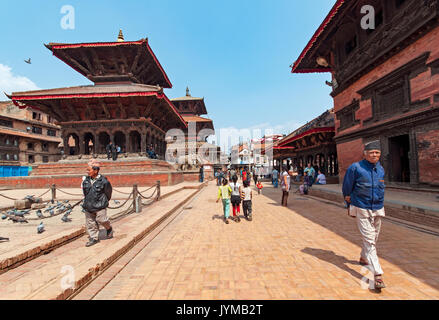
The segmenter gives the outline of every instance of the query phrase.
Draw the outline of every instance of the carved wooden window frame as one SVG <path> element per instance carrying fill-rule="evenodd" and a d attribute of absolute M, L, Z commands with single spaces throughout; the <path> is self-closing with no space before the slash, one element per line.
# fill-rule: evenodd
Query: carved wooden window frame
<path fill-rule="evenodd" d="M 336 112 L 336 116 L 337 120 L 340 120 L 340 125 L 338 129 L 338 132 L 345 130 L 354 126 L 360 122 L 360 121 L 356 119 L 355 114 L 357 110 L 359 110 L 360 106 L 359 104 L 359 100 L 354 99 L 350 105 L 343 107 L 340 111 Z"/>
<path fill-rule="evenodd" d="M 407 63 L 385 76 L 377 80 L 371 84 L 360 90 L 357 93 L 361 95 L 361 101 L 372 99 L 372 117 L 364 121 L 365 124 L 386 119 L 398 114 L 402 114 L 420 107 L 427 106 L 431 104 L 430 98 L 420 101 L 411 101 L 411 93 L 410 80 L 419 75 L 419 74 L 428 70 L 427 62 L 430 52 L 425 52 L 425 53 Z M 393 88 L 397 87 L 402 86 L 404 96 L 403 99 L 403 104 L 390 112 L 382 112 L 387 108 L 382 103 L 384 94 Z"/>

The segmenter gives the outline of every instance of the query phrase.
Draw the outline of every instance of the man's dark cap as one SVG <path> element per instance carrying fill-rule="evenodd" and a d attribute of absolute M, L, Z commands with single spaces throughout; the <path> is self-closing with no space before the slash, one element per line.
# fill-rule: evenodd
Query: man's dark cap
<path fill-rule="evenodd" d="M 365 145 L 364 149 L 365 151 L 374 150 L 381 150 L 380 142 L 378 139 L 377 141 L 373 141 L 366 144 Z"/>

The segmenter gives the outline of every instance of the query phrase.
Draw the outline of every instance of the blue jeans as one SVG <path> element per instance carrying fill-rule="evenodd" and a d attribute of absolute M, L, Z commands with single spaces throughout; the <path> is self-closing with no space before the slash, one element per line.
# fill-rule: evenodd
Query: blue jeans
<path fill-rule="evenodd" d="M 230 215 L 230 199 L 222 199 L 223 208 L 224 216 L 227 219 Z"/>
<path fill-rule="evenodd" d="M 275 181 L 274 186 L 276 188 L 278 188 L 278 179 L 275 179 L 274 183 Z"/>

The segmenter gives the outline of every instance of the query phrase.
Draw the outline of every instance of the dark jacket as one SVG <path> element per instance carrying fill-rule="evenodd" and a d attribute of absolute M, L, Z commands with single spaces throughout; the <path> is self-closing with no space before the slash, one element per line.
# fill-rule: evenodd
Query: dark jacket
<path fill-rule="evenodd" d="M 371 210 L 379 210 L 383 208 L 384 204 L 384 192 L 385 188 L 384 179 L 385 174 L 384 169 L 379 162 L 375 165 L 365 160 L 351 164 L 346 173 L 343 182 L 343 197 L 350 196 L 351 198 L 351 204 L 359 208 Z"/>
<path fill-rule="evenodd" d="M 82 185 L 83 193 L 85 197 L 83 203 L 83 207 L 87 212 L 92 213 L 99 211 L 108 207 L 111 197 L 112 193 L 112 187 L 110 183 L 104 176 L 100 175 L 94 183 L 94 184 L 91 183 L 91 179 L 88 175 L 83 181 Z"/>

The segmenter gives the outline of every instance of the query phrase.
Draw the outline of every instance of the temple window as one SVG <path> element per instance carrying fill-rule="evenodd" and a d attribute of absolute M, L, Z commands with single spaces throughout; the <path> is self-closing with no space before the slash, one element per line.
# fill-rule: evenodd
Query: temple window
<path fill-rule="evenodd" d="M 336 119 L 340 121 L 340 125 L 338 131 L 341 131 L 351 127 L 360 122 L 359 121 L 355 119 L 355 113 L 359 108 L 359 102 L 358 100 L 354 100 L 351 104 L 341 109 L 340 111 L 336 112 Z"/>
<path fill-rule="evenodd" d="M 38 127 L 32 126 L 32 132 L 38 134 L 42 134 L 42 128 Z"/>
<path fill-rule="evenodd" d="M 28 143 L 27 145 L 27 149 L 30 150 L 34 150 L 34 144 L 32 143 Z"/>

